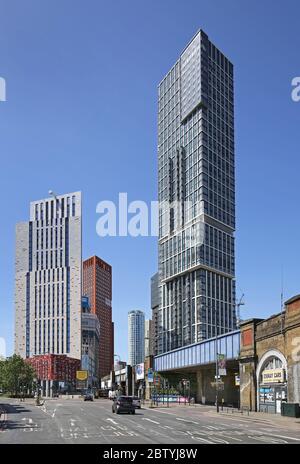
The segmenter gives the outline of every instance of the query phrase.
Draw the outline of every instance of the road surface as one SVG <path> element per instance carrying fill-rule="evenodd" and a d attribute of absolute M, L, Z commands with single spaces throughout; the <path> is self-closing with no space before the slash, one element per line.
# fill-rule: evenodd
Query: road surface
<path fill-rule="evenodd" d="M 135 415 L 112 414 L 111 407 L 112 403 L 108 400 L 97 400 L 93 402 L 85 402 L 80 399 L 55 399 L 46 401 L 43 406 L 38 407 L 30 403 L 21 403 L 16 400 L 1 399 L 2 414 L 0 418 L 0 444 L 9 443 L 64 443 L 129 444 L 167 444 L 171 445 L 186 444 L 220 444 L 264 443 L 268 444 L 285 443 L 300 443 L 300 420 L 291 420 L 291 426 L 276 423 L 272 418 L 261 420 L 256 418 L 246 417 L 239 414 L 223 414 L 217 415 L 210 407 L 188 406 L 180 405 L 167 408 L 137 410 Z"/>

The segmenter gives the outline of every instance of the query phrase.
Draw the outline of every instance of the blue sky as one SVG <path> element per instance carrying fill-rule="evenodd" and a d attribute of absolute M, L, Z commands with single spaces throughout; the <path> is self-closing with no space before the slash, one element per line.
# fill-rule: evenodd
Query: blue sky
<path fill-rule="evenodd" d="M 291 79 L 300 75 L 299 2 L 219 0 L 160 1 L 122 0 L 107 1 L 35 0 L 0 0 L 0 75 L 7 81 L 7 102 L 0 102 L 0 160 L 1 227 L 0 242 L 1 275 L 0 284 L 0 335 L 7 340 L 8 354 L 13 351 L 14 231 L 15 223 L 28 218 L 30 201 L 45 197 L 50 187 L 59 194 L 82 189 L 84 205 L 84 258 L 96 253 L 113 265 L 113 315 L 115 322 L 115 353 L 127 357 L 127 312 L 132 309 L 142 309 L 150 316 L 150 277 L 156 271 L 157 247 L 155 238 L 99 238 L 96 233 L 96 204 L 102 200 L 117 200 L 119 192 L 128 192 L 129 201 L 138 199 L 148 202 L 157 198 L 156 156 L 156 100 L 157 84 L 172 65 L 185 45 L 199 28 L 204 29 L 210 38 L 235 64 L 235 76 L 237 208 L 236 257 L 238 295 L 245 293 L 246 304 L 242 310 L 242 317 L 265 317 L 280 311 L 281 276 L 283 271 L 284 293 L 286 298 L 300 292 L 299 187 L 300 104 L 291 100 Z"/>

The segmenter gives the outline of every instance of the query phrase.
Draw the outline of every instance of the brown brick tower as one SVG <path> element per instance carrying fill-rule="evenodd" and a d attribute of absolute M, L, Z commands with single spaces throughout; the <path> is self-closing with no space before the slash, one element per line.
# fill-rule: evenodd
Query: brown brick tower
<path fill-rule="evenodd" d="M 100 331 L 99 374 L 100 378 L 109 374 L 113 367 L 114 351 L 113 323 L 112 322 L 112 267 L 97 256 L 93 256 L 83 262 L 83 295 L 88 296 L 91 307 L 91 312 L 97 314 L 100 324 Z"/>

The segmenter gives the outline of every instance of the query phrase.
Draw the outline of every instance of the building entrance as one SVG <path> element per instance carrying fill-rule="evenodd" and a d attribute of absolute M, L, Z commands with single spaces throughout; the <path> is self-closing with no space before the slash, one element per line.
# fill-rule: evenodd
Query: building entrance
<path fill-rule="evenodd" d="M 281 403 L 287 400 L 287 389 L 284 366 L 282 360 L 275 356 L 272 356 L 266 360 L 259 374 L 259 393 L 258 397 L 259 401 L 259 411 L 264 412 L 281 414 Z"/>
<path fill-rule="evenodd" d="M 274 386 L 269 385 L 269 386 L 264 385 L 260 385 L 259 394 L 259 411 L 262 412 L 274 413 L 281 414 L 281 403 L 285 401 L 286 403 L 287 393 L 287 389 L 286 385 Z"/>

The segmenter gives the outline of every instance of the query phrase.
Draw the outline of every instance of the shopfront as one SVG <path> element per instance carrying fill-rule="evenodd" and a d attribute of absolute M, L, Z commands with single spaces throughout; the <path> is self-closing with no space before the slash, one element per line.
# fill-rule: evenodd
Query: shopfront
<path fill-rule="evenodd" d="M 242 407 L 247 407 L 251 411 L 258 411 L 276 414 L 281 414 L 283 402 L 296 405 L 300 403 L 300 349 L 300 294 L 286 301 L 282 312 L 275 314 L 267 319 L 251 319 L 244 321 L 240 324 L 241 335 L 240 362 L 240 403 Z"/>
<path fill-rule="evenodd" d="M 287 401 L 287 393 L 286 370 L 286 362 L 282 354 L 277 352 L 272 351 L 265 354 L 265 355 L 259 364 L 257 369 L 258 385 L 258 409 L 260 412 L 264 412 L 281 414 L 281 403 Z"/>

